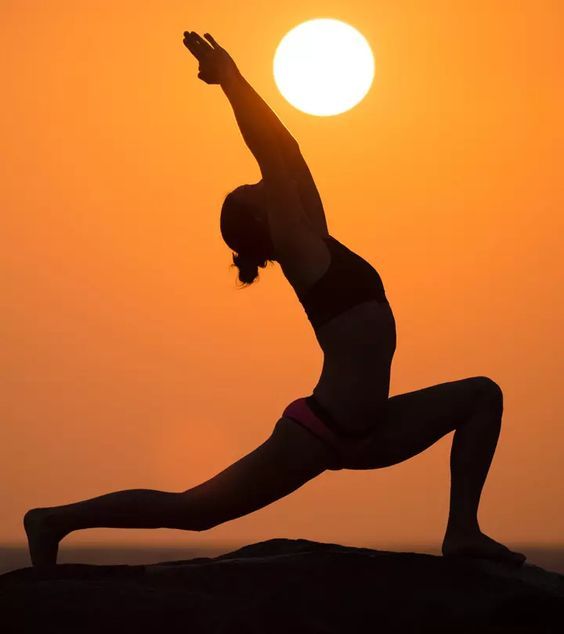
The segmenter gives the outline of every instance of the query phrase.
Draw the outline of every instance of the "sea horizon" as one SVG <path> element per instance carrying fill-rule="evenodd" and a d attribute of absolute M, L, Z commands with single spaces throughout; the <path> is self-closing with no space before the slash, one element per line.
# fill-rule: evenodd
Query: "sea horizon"
<path fill-rule="evenodd" d="M 164 562 L 188 560 L 200 557 L 214 557 L 234 551 L 252 542 L 240 542 L 238 543 L 213 544 L 202 546 L 194 546 L 142 544 L 129 545 L 121 544 L 101 544 L 95 543 L 62 547 L 59 554 L 59 564 L 78 563 L 94 565 L 147 565 Z M 564 544 L 508 544 L 509 548 L 527 554 L 527 563 L 538 566 L 546 570 L 564 575 Z M 31 566 L 26 544 L 16 543 L 0 543 L 0 574 Z M 370 545 L 364 544 L 357 546 L 381 551 L 410 552 L 440 556 L 440 544 L 407 544 L 379 544 Z M 345 544 L 352 547 L 356 544 Z"/>

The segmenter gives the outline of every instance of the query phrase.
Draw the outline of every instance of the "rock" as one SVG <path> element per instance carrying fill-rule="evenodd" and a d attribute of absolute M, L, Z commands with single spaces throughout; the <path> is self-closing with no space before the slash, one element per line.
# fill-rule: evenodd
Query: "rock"
<path fill-rule="evenodd" d="M 248 634 L 348 634 L 381 633 L 518 634 L 561 634 L 564 630 L 564 576 L 527 564 L 517 569 L 484 560 L 454 561 L 427 554 L 388 552 L 301 540 L 271 539 L 213 558 L 203 558 L 143 566 L 103 566 L 64 564 L 45 574 L 28 567 L 0 576 L 0 631 L 4 634 L 38 632 L 49 634 L 119 633 Z"/>

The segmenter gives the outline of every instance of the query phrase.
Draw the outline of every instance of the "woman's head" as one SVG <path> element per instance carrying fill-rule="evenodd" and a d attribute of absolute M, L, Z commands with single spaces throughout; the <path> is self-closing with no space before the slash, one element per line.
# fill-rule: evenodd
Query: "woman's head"
<path fill-rule="evenodd" d="M 253 185 L 241 185 L 227 195 L 222 206 L 220 224 L 222 237 L 228 246 L 234 251 L 233 258 L 233 263 L 239 270 L 239 280 L 246 285 L 252 284 L 258 275 L 258 267 L 265 268 L 268 262 L 275 260 L 274 251 L 270 236 L 264 202 L 264 191 L 260 183 Z"/>

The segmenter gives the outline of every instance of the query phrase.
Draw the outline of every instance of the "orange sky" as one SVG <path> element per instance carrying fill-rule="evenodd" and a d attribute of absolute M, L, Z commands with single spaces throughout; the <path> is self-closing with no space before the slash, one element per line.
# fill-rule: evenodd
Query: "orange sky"
<path fill-rule="evenodd" d="M 562 342 L 562 221 L 563 4 L 557 0 L 329 1 L 288 0 L 273 13 L 271 2 L 217 1 L 213 3 L 70 0 L 3 0 L 0 10 L 2 75 L 0 179 L 1 348 L 0 407 L 0 541 L 20 541 L 22 513 L 31 506 L 63 503 L 121 488 L 186 489 L 213 475 L 265 440 L 288 401 L 311 392 L 323 360 L 303 311 L 277 266 L 261 272 L 261 282 L 244 291 L 237 290 L 228 250 L 219 234 L 219 208 L 225 194 L 238 184 L 259 179 L 258 167 L 245 147 L 221 90 L 196 79 L 196 62 L 181 44 L 183 30 L 209 31 L 232 53 L 241 70 L 296 136 L 320 188 L 331 232 L 379 268 L 397 319 L 398 347 L 393 367 L 392 394 L 466 376 L 489 375 L 505 389 L 505 425 L 483 497 L 480 516 L 482 528 L 500 541 L 558 542 L 564 533 Z M 179 541 L 193 545 L 291 536 L 362 545 L 440 541 L 448 512 L 450 434 L 424 454 L 393 468 L 368 472 L 329 472 L 269 508 L 201 534 L 172 531 L 91 531 L 69 538 L 75 541 Z M 334 17 L 352 24 L 368 38 L 376 57 L 376 78 L 370 93 L 358 107 L 338 117 L 316 118 L 293 109 L 275 89 L 271 63 L 277 43 L 290 28 L 313 17 Z"/>

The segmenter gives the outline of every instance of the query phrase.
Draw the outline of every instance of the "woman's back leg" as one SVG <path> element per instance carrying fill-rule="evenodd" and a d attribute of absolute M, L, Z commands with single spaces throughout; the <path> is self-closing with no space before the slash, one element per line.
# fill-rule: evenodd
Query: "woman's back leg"
<path fill-rule="evenodd" d="M 35 509 L 27 513 L 24 522 L 34 565 L 51 565 L 55 563 L 59 541 L 74 530 L 102 527 L 121 528 L 170 528 L 199 531 L 206 530 L 222 523 L 253 512 L 287 495 L 324 471 L 327 467 L 331 456 L 324 444 L 291 419 L 281 418 L 268 439 L 256 449 L 210 479 L 186 491 L 178 493 L 139 489 L 114 492 L 84 501 L 57 507 Z"/>

